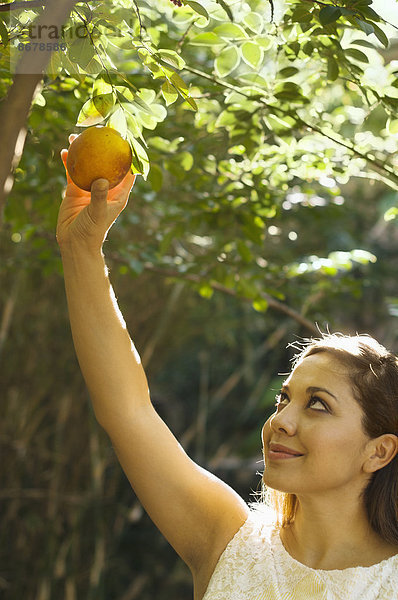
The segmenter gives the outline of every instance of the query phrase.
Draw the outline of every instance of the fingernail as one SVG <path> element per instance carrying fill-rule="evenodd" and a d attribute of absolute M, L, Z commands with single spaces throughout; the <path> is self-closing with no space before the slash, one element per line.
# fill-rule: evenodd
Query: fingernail
<path fill-rule="evenodd" d="M 94 181 L 91 186 L 91 188 L 92 190 L 95 185 L 95 189 L 99 191 L 103 191 L 109 188 L 109 184 L 108 180 L 102 178 Z"/>

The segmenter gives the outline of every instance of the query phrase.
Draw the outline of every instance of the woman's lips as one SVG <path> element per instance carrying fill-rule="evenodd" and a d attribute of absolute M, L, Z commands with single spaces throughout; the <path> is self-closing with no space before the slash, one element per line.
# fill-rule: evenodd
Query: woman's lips
<path fill-rule="evenodd" d="M 303 454 L 293 449 L 279 444 L 271 443 L 269 447 L 267 455 L 270 460 L 277 460 L 290 459 L 297 458 L 303 456 Z"/>

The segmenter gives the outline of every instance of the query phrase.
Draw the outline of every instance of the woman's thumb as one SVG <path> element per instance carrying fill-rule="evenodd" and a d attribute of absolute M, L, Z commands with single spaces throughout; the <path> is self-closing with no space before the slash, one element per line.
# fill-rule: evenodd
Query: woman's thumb
<path fill-rule="evenodd" d="M 105 217 L 107 212 L 107 199 L 109 188 L 109 184 L 108 180 L 102 178 L 94 181 L 91 186 L 91 196 L 90 209 L 91 217 L 96 221 L 100 221 L 102 217 Z"/>

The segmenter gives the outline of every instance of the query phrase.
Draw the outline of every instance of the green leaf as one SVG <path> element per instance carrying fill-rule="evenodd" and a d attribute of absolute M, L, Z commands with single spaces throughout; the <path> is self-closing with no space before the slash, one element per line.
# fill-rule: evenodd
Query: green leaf
<path fill-rule="evenodd" d="M 250 13 L 244 17 L 243 21 L 246 26 L 252 31 L 257 34 L 261 33 L 264 27 L 264 20 L 262 16 L 258 13 L 254 12 Z"/>
<path fill-rule="evenodd" d="M 396 135 L 398 132 L 398 119 L 393 119 L 389 118 L 387 121 L 386 126 L 387 132 L 392 135 Z"/>
<path fill-rule="evenodd" d="M 289 117 L 285 117 L 285 120 L 277 116 L 277 115 L 269 114 L 264 117 L 265 122 L 269 124 L 269 128 L 276 133 L 280 133 L 287 130 L 291 130 L 294 125 L 294 120 Z"/>
<path fill-rule="evenodd" d="M 155 118 L 157 122 L 161 122 L 165 120 L 167 116 L 167 110 L 162 104 L 154 103 L 151 106 L 152 114 L 154 118 Z"/>
<path fill-rule="evenodd" d="M 95 81 L 93 85 L 93 94 L 92 92 L 93 97 L 97 95 L 102 95 L 112 93 L 113 90 L 112 85 L 101 76 L 98 76 Z"/>
<path fill-rule="evenodd" d="M 141 173 L 146 181 L 150 169 L 150 165 L 148 156 L 145 150 L 141 144 L 135 139 L 129 136 L 130 143 L 132 148 L 132 169 L 133 173 Z"/>
<path fill-rule="evenodd" d="M 184 170 L 187 171 L 191 170 L 192 167 L 194 162 L 193 155 L 189 152 L 185 151 L 180 153 L 179 153 L 177 158 L 181 165 Z"/>
<path fill-rule="evenodd" d="M 344 7 L 340 7 L 341 14 L 346 17 L 347 17 L 347 19 L 351 18 L 355 15 L 357 11 L 350 9 L 348 9 Z"/>
<path fill-rule="evenodd" d="M 156 127 L 158 122 L 154 116 L 152 116 L 142 113 L 141 113 L 137 116 L 137 120 L 139 120 L 143 127 L 147 129 L 154 130 Z"/>
<path fill-rule="evenodd" d="M 47 67 L 46 72 L 48 76 L 55 79 L 56 78 L 58 74 L 62 72 L 62 57 L 59 52 L 52 52 L 51 57 L 50 55 L 50 60 Z"/>
<path fill-rule="evenodd" d="M 2 42 L 3 46 L 6 47 L 8 43 L 9 39 L 9 34 L 4 22 L 2 18 L 0 16 L 0 35 Z"/>
<path fill-rule="evenodd" d="M 188 5 L 197 13 L 209 20 L 210 18 L 208 13 L 204 6 L 203 6 L 198 2 L 191 0 L 187 0 L 186 3 Z"/>
<path fill-rule="evenodd" d="M 199 294 L 204 298 L 209 299 L 213 296 L 214 292 L 214 291 L 210 284 L 206 283 L 204 283 L 200 285 L 199 290 Z"/>
<path fill-rule="evenodd" d="M 91 98 L 85 102 L 81 110 L 80 110 L 76 124 L 77 126 L 84 127 L 95 125 L 100 123 L 104 121 L 104 117 L 97 109 L 92 98 Z"/>
<path fill-rule="evenodd" d="M 264 49 L 266 50 L 272 47 L 274 43 L 273 37 L 269 36 L 262 36 L 260 37 L 256 37 L 255 42 L 259 45 Z"/>
<path fill-rule="evenodd" d="M 360 249 L 355 249 L 350 252 L 352 260 L 353 260 L 362 264 L 368 264 L 369 262 L 373 263 L 377 262 L 377 257 L 373 254 L 368 251 Z"/>
<path fill-rule="evenodd" d="M 357 40 L 353 40 L 349 43 L 359 45 L 364 47 L 369 48 L 374 50 L 375 48 L 374 44 L 366 40 L 360 39 L 355 39 Z"/>
<path fill-rule="evenodd" d="M 216 73 L 220 77 L 225 77 L 230 73 L 239 65 L 240 61 L 240 56 L 238 50 L 235 46 L 228 46 L 222 50 L 215 60 L 214 64 Z"/>
<path fill-rule="evenodd" d="M 360 12 L 370 20 L 379 22 L 381 19 L 379 15 L 369 6 L 365 6 L 367 7 L 362 7 L 360 8 Z"/>
<path fill-rule="evenodd" d="M 339 65 L 335 58 L 333 56 L 329 56 L 328 58 L 328 62 L 327 77 L 329 81 L 335 81 L 337 78 L 339 74 Z"/>
<path fill-rule="evenodd" d="M 75 39 L 69 48 L 68 56 L 71 61 L 76 63 L 84 69 L 92 59 L 95 54 L 95 49 L 88 37 Z"/>
<path fill-rule="evenodd" d="M 118 95 L 119 98 L 121 96 L 124 101 L 130 102 L 134 101 L 135 97 L 135 92 L 134 94 L 132 90 L 125 86 L 115 86 L 115 88 L 119 94 Z"/>
<path fill-rule="evenodd" d="M 284 82 L 279 84 L 275 87 L 275 91 L 274 93 L 275 97 L 283 99 L 289 99 L 302 98 L 302 94 L 301 87 L 296 84 L 296 83 L 288 81 L 289 82 Z"/>
<path fill-rule="evenodd" d="M 292 22 L 305 23 L 312 21 L 313 16 L 311 12 L 309 12 L 308 8 L 304 6 L 298 6 L 293 10 L 291 18 Z"/>
<path fill-rule="evenodd" d="M 178 69 L 182 69 L 186 64 L 183 58 L 174 51 L 166 49 L 159 49 L 155 56 L 159 55 L 162 60 L 168 64 Z"/>
<path fill-rule="evenodd" d="M 299 71 L 296 67 L 290 66 L 291 67 L 286 67 L 282 69 L 278 72 L 278 77 L 287 78 L 288 78 L 297 74 Z"/>
<path fill-rule="evenodd" d="M 152 111 L 150 106 L 143 100 L 137 95 L 134 96 L 134 101 L 133 99 L 132 104 L 136 106 L 139 110 L 145 113 L 145 114 L 152 115 Z"/>
<path fill-rule="evenodd" d="M 136 99 L 138 94 L 141 101 L 142 100 L 152 112 L 152 105 L 155 101 L 156 97 L 156 93 L 154 89 L 146 88 L 140 88 L 140 89 L 137 93 L 134 99 Z"/>
<path fill-rule="evenodd" d="M 398 208 L 396 207 L 390 207 L 384 214 L 384 220 L 388 222 L 389 221 L 396 219 L 398 215 Z"/>
<path fill-rule="evenodd" d="M 187 94 L 188 90 L 188 86 L 185 82 L 177 73 L 173 73 L 173 74 L 170 79 L 170 80 L 177 88 L 180 92 L 182 92 L 184 96 Z"/>
<path fill-rule="evenodd" d="M 128 105 L 123 104 L 124 110 L 125 108 L 125 113 L 127 124 L 128 131 L 136 138 L 138 138 L 142 139 L 142 132 L 141 128 L 135 115 L 130 112 L 127 107 Z"/>
<path fill-rule="evenodd" d="M 192 45 L 201 46 L 213 46 L 225 44 L 223 40 L 213 32 L 205 32 L 207 33 L 202 33 L 198 35 L 191 39 L 189 43 Z"/>
<path fill-rule="evenodd" d="M 264 56 L 264 49 L 254 42 L 249 41 L 243 43 L 241 48 L 242 56 L 243 60 L 250 66 L 254 68 L 258 68 L 262 64 Z"/>
<path fill-rule="evenodd" d="M 303 45 L 302 50 L 307 56 L 312 56 L 314 49 L 314 45 L 311 40 L 309 40 Z"/>
<path fill-rule="evenodd" d="M 93 96 L 93 102 L 98 112 L 105 118 L 113 108 L 115 103 L 115 98 L 113 93 L 106 94 L 101 94 Z"/>
<path fill-rule="evenodd" d="M 215 125 L 216 128 L 223 127 L 227 127 L 235 124 L 236 122 L 236 115 L 232 112 L 229 110 L 223 110 L 218 116 L 216 120 Z"/>
<path fill-rule="evenodd" d="M 263 298 L 259 298 L 255 300 L 252 303 L 253 308 L 258 312 L 259 312 L 263 313 L 267 311 L 268 307 L 268 301 Z"/>
<path fill-rule="evenodd" d="M 369 60 L 366 54 L 359 50 L 355 48 L 349 48 L 344 50 L 345 55 L 347 55 L 361 62 L 368 63 L 369 63 Z"/>
<path fill-rule="evenodd" d="M 126 116 L 124 110 L 119 106 L 112 114 L 110 118 L 107 123 L 108 126 L 113 128 L 118 131 L 123 138 L 125 138 L 127 134 L 127 125 Z"/>
<path fill-rule="evenodd" d="M 268 84 L 267 80 L 263 77 L 257 74 L 252 72 L 248 72 L 241 75 L 240 74 L 239 80 L 240 80 L 244 83 L 254 84 L 255 85 L 259 88 L 266 88 Z"/>
<path fill-rule="evenodd" d="M 374 26 L 356 17 L 354 19 L 358 24 L 361 29 L 368 35 L 369 35 L 375 32 Z M 350 42 L 353 43 L 355 42 Z"/>
<path fill-rule="evenodd" d="M 235 21 L 234 20 L 232 12 L 230 8 L 225 1 L 226 0 L 215 0 L 215 2 L 221 6 L 223 8 L 231 22 Z"/>
<path fill-rule="evenodd" d="M 322 25 L 325 26 L 336 21 L 342 14 L 340 7 L 326 6 L 321 9 L 319 13 L 319 19 Z"/>
<path fill-rule="evenodd" d="M 170 79 L 172 83 L 178 90 L 181 95 L 188 104 L 188 109 L 189 107 L 197 112 L 198 109 L 197 105 L 194 99 L 189 96 L 188 89 L 188 85 L 184 81 L 177 73 L 173 73 Z M 183 108 L 187 108 L 187 106 L 183 104 Z"/>
<path fill-rule="evenodd" d="M 46 106 L 46 100 L 42 94 L 41 93 L 37 93 L 34 97 L 33 102 L 34 105 L 37 105 L 42 107 Z"/>
<path fill-rule="evenodd" d="M 174 87 L 169 81 L 165 81 L 162 86 L 161 88 L 161 92 L 165 100 L 166 104 L 166 106 L 168 106 L 172 104 L 176 101 L 178 97 L 178 93 Z"/>
<path fill-rule="evenodd" d="M 229 39 L 246 38 L 248 37 L 244 29 L 239 25 L 232 23 L 225 23 L 215 27 L 213 32 L 218 36 L 222 38 Z"/>
<path fill-rule="evenodd" d="M 199 110 L 198 109 L 198 107 L 194 99 L 192 98 L 188 95 L 184 96 L 185 101 L 188 103 L 189 107 L 195 111 Z M 183 105 L 184 108 L 189 108 L 187 107 Z"/>
<path fill-rule="evenodd" d="M 151 61 L 147 61 L 145 62 L 145 66 L 150 70 L 152 74 L 154 79 L 163 78 L 164 78 L 165 74 L 165 72 L 164 65 L 158 63 L 166 62 L 159 59 L 159 62 L 154 61 L 156 60 Z"/>
<path fill-rule="evenodd" d="M 157 91 L 155 91 L 155 89 L 148 87 L 139 87 L 141 88 L 137 90 L 134 100 L 138 94 L 140 98 L 143 101 L 152 109 L 152 104 L 156 103 L 157 95 Z"/>
<path fill-rule="evenodd" d="M 389 45 L 389 41 L 386 35 L 382 29 L 374 23 L 373 22 L 374 33 L 380 42 L 387 48 Z"/>
<path fill-rule="evenodd" d="M 102 64 L 100 63 L 98 59 L 94 56 L 86 65 L 84 68 L 85 73 L 89 74 L 90 75 L 96 75 L 102 72 L 103 68 Z"/>

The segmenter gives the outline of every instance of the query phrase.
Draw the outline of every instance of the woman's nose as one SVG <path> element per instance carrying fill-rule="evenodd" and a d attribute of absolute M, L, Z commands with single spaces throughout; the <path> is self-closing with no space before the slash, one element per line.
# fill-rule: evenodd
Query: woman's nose
<path fill-rule="evenodd" d="M 291 407 L 284 407 L 280 412 L 276 413 L 271 417 L 270 422 L 270 427 L 274 433 L 283 432 L 290 436 L 294 435 L 297 430 L 297 416 L 294 411 Z"/>

